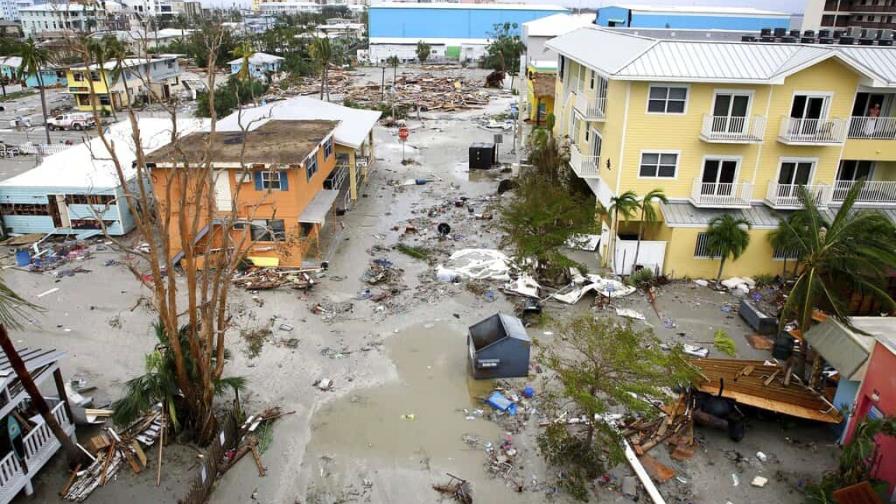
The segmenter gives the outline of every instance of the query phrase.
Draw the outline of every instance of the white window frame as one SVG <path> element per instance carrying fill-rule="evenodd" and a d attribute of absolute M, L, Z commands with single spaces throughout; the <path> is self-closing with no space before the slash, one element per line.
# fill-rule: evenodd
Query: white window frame
<path fill-rule="evenodd" d="M 710 160 L 727 161 L 736 161 L 736 169 L 733 184 L 739 183 L 743 157 L 738 155 L 720 155 L 708 154 L 702 157 L 700 168 L 700 179 L 702 182 L 706 161 Z"/>
<path fill-rule="evenodd" d="M 307 157 L 304 163 L 305 172 L 307 181 L 310 181 L 319 170 L 319 166 L 317 162 L 317 149 L 312 154 Z M 309 164 L 312 163 L 315 165 L 313 171 L 309 171 Z"/>
<path fill-rule="evenodd" d="M 599 158 L 602 154 L 602 152 L 598 152 L 596 155 L 594 152 L 594 143 L 596 139 L 600 140 L 601 150 L 602 151 L 602 146 L 603 140 L 602 136 L 598 130 L 592 126 L 590 126 L 586 129 L 590 130 L 590 140 L 588 144 L 589 151 L 588 155 L 596 156 Z M 640 170 L 640 164 L 639 167 Z"/>
<path fill-rule="evenodd" d="M 266 170 L 261 172 L 262 190 L 282 190 L 282 186 L 281 177 L 283 176 L 281 172 L 276 170 Z M 276 180 L 270 175 L 276 174 Z M 274 183 L 277 183 L 275 188 Z"/>
<path fill-rule="evenodd" d="M 809 179 L 806 185 L 812 186 L 818 165 L 819 158 L 815 157 L 779 157 L 775 176 L 773 180 L 776 184 L 780 184 L 779 180 L 782 164 L 786 162 L 799 163 L 804 163 L 808 162 L 812 164 Z"/>
<path fill-rule="evenodd" d="M 788 118 L 793 106 L 793 102 L 796 96 L 805 96 L 808 98 L 824 98 L 825 100 L 821 116 L 818 120 L 827 120 L 834 97 L 834 92 L 829 91 L 807 90 L 795 90 L 792 95 L 789 108 L 786 112 Z"/>
<path fill-rule="evenodd" d="M 645 104 L 645 113 L 651 115 L 669 115 L 682 116 L 687 115 L 690 98 L 690 84 L 672 83 L 658 83 L 650 83 L 648 87 L 648 91 L 646 95 Z M 681 112 L 653 112 L 649 110 L 651 90 L 656 87 L 673 88 L 683 88 L 686 90 L 686 94 L 684 102 L 684 110 Z M 668 109 L 668 93 L 667 91 L 666 104 L 666 109 Z"/>
<path fill-rule="evenodd" d="M 658 179 L 665 180 L 676 180 L 679 173 L 679 169 L 681 161 L 681 150 L 650 149 L 640 150 L 638 161 L 637 170 L 637 179 L 643 179 L 654 180 Z M 657 175 L 651 176 L 641 176 L 641 168 L 644 154 L 656 154 L 660 155 L 665 154 L 676 154 L 675 173 L 673 177 L 658 176 L 661 156 L 658 160 L 657 169 Z"/>
<path fill-rule="evenodd" d="M 721 259 L 721 255 L 711 255 L 708 250 L 707 252 L 708 255 L 697 255 L 698 249 L 700 247 L 701 239 L 703 242 L 703 248 L 708 249 L 708 244 L 704 243 L 708 240 L 708 231 L 702 231 L 697 234 L 693 256 L 694 259 L 703 260 L 717 260 Z"/>

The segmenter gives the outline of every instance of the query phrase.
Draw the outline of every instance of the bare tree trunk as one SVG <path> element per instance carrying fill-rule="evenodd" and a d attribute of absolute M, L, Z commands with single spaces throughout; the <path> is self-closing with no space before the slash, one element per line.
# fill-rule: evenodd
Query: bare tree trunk
<path fill-rule="evenodd" d="M 633 270 L 636 265 L 637 265 L 638 261 L 640 246 L 642 238 L 643 227 L 644 217 L 644 213 L 643 208 L 641 214 L 641 219 L 639 220 L 638 229 L 638 236 L 636 246 L 636 250 L 633 261 L 632 266 Z"/>
<path fill-rule="evenodd" d="M 717 286 L 720 282 L 723 270 L 724 265 L 726 260 L 726 257 L 722 257 L 720 260 L 720 264 L 716 280 L 716 281 Z"/>
<path fill-rule="evenodd" d="M 16 375 L 29 395 L 32 403 L 61 445 L 65 453 L 69 466 L 73 467 L 86 462 L 86 456 L 68 436 L 57 421 L 33 380 L 25 365 L 8 336 L 5 326 L 0 325 L 0 344 Z"/>

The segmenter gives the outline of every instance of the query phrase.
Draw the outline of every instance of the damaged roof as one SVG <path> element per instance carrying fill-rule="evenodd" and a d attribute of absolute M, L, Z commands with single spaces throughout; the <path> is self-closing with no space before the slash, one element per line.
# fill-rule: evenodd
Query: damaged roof
<path fill-rule="evenodd" d="M 762 361 L 705 358 L 690 360 L 696 366 L 702 378 L 696 387 L 701 391 L 713 395 L 718 395 L 720 390 L 723 397 L 735 400 L 738 403 L 806 419 L 836 424 L 842 422 L 842 417 L 833 404 L 816 392 L 800 383 L 795 379 L 785 386 L 783 382 L 785 369 L 775 364 Z M 724 379 L 724 386 L 719 385 Z"/>
<path fill-rule="evenodd" d="M 809 344 L 846 379 L 857 381 L 862 379 L 865 374 L 867 361 L 877 337 L 896 333 L 896 318 L 880 317 L 850 317 L 851 327 L 831 317 L 823 322 L 810 328 L 805 337 Z"/>
<path fill-rule="evenodd" d="M 147 162 L 161 165 L 193 163 L 202 164 L 209 135 L 213 135 L 209 159 L 214 164 L 230 164 L 236 167 L 242 163 L 276 165 L 301 164 L 332 133 L 337 124 L 335 121 L 315 120 L 270 120 L 259 127 L 248 132 L 236 131 L 196 132 L 182 138 L 177 147 L 173 144 L 169 144 L 155 151 L 147 157 Z"/>

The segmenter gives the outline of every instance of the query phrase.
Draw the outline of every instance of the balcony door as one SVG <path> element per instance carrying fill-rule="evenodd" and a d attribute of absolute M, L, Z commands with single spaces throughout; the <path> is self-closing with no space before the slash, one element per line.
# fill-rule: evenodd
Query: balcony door
<path fill-rule="evenodd" d="M 596 129 L 591 128 L 591 154 L 596 159 L 600 157 L 602 146 L 602 138 Z"/>
<path fill-rule="evenodd" d="M 701 188 L 701 195 L 716 195 L 729 196 L 734 194 L 734 185 L 736 178 L 738 161 L 730 159 L 706 159 L 704 163 Z"/>
<path fill-rule="evenodd" d="M 837 175 L 833 190 L 833 199 L 836 201 L 841 201 L 845 199 L 847 194 L 857 180 L 870 180 L 873 172 L 874 166 L 873 161 L 857 160 L 842 160 Z M 860 192 L 867 193 L 867 188 Z"/>
<path fill-rule="evenodd" d="M 750 99 L 750 95 L 745 93 L 719 92 L 715 96 L 713 111 L 712 133 L 744 133 L 746 129 L 746 119 L 748 114 Z"/>
<path fill-rule="evenodd" d="M 794 95 L 790 117 L 794 119 L 791 123 L 791 133 L 798 135 L 813 135 L 818 131 L 821 120 L 825 115 L 827 108 L 828 96 L 800 95 Z"/>
<path fill-rule="evenodd" d="M 799 196 L 799 187 L 808 185 L 811 179 L 814 162 L 808 161 L 785 161 L 781 163 L 777 182 L 776 193 L 777 198 L 782 198 L 793 199 L 795 202 Z"/>

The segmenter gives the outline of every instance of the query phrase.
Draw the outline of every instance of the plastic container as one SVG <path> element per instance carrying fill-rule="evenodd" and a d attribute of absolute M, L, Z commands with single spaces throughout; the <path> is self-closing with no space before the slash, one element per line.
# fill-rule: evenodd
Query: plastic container
<path fill-rule="evenodd" d="M 17 266 L 28 266 L 31 262 L 31 255 L 30 250 L 24 249 L 17 250 L 15 255 L 16 261 Z"/>

